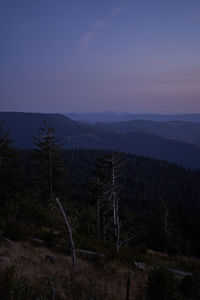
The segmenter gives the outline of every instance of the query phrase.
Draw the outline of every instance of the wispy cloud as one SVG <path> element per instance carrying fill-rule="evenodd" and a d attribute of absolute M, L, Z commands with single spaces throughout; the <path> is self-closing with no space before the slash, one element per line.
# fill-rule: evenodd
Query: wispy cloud
<path fill-rule="evenodd" d="M 120 6 L 115 8 L 112 12 L 112 16 L 118 15 L 124 8 L 123 4 Z"/>
<path fill-rule="evenodd" d="M 146 58 L 145 60 L 144 58 L 144 63 L 151 64 L 165 64 L 169 62 L 167 60 L 159 59 L 150 58 Z"/>
<path fill-rule="evenodd" d="M 86 52 L 92 40 L 96 37 L 97 33 L 98 32 L 93 31 L 89 31 L 85 33 L 82 37 L 79 43 L 79 45 L 78 49 L 77 49 L 80 54 L 82 54 Z"/>
<path fill-rule="evenodd" d="M 78 44 L 77 52 L 80 54 L 84 54 L 88 49 L 93 39 L 98 36 L 99 31 L 105 29 L 107 25 L 111 22 L 113 18 L 119 14 L 124 8 L 124 1 L 122 1 L 121 5 L 113 9 L 110 16 L 106 18 L 99 20 L 94 23 L 89 31 L 85 32 L 79 41 L 79 46 Z"/>
<path fill-rule="evenodd" d="M 109 21 L 109 18 L 105 18 L 105 19 L 100 20 L 96 22 L 93 26 L 94 29 L 99 30 L 97 29 L 102 29 L 106 26 Z"/>

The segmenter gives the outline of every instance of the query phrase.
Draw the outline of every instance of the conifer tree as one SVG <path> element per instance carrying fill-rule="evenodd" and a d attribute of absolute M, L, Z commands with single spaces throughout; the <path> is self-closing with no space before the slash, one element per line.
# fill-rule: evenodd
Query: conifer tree
<path fill-rule="evenodd" d="M 153 242 L 154 244 L 156 240 L 156 248 L 157 247 L 159 251 L 162 251 L 166 253 L 176 253 L 180 251 L 181 249 L 181 242 L 180 238 L 181 236 L 181 232 L 174 215 L 174 208 L 172 204 L 163 197 L 160 197 L 158 201 L 157 202 L 157 206 L 155 212 L 153 216 L 152 224 L 151 227 L 153 224 L 152 230 L 151 228 L 153 238 L 155 241 Z"/>
<path fill-rule="evenodd" d="M 36 171 L 37 177 L 36 181 L 38 184 L 40 198 L 44 201 L 52 200 L 53 197 L 62 197 L 62 198 L 66 196 L 66 185 L 67 177 L 65 168 L 61 158 L 61 146 L 60 142 L 56 137 L 54 128 L 50 127 L 44 119 L 44 121 L 38 132 L 38 136 L 34 138 L 36 147 L 35 151 L 36 167 Z"/>
<path fill-rule="evenodd" d="M 12 145 L 12 141 L 9 137 L 9 133 L 4 131 L 4 124 L 2 121 L 0 124 L 0 206 L 9 206 L 18 198 L 21 191 L 23 185 L 20 166 L 19 161 L 19 157 L 16 148 Z"/>

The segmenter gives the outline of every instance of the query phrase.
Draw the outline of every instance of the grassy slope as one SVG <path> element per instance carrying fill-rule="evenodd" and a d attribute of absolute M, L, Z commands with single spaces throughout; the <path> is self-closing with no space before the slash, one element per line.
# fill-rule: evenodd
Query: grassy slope
<path fill-rule="evenodd" d="M 13 274 L 10 286 L 14 286 L 16 291 L 16 281 L 22 292 L 28 284 L 30 290 L 32 289 L 36 294 L 44 296 L 39 299 L 50 299 L 54 293 L 55 299 L 97 299 L 118 300 L 125 299 L 127 274 L 130 274 L 131 282 L 130 299 L 146 300 L 147 275 L 154 265 L 159 265 L 174 268 L 178 268 L 195 273 L 199 273 L 200 267 L 200 261 L 196 259 L 190 259 L 183 257 L 172 257 L 153 251 L 149 251 L 145 254 L 137 254 L 132 251 L 124 256 L 123 253 L 117 257 L 113 257 L 109 256 L 105 258 L 96 257 L 88 258 L 78 257 L 78 264 L 75 278 L 77 279 L 72 284 L 70 272 L 71 268 L 70 257 L 55 251 L 46 247 L 42 247 L 36 246 L 28 242 L 15 242 L 15 246 L 2 242 L 0 244 L 0 257 L 4 256 L 9 259 L 4 262 L 0 262 L 0 279 L 5 270 L 11 270 L 12 266 L 15 266 L 16 270 Z M 146 271 L 142 271 L 135 268 L 133 264 L 133 260 L 140 261 L 145 261 L 147 265 Z M 46 255 L 50 255 L 55 257 L 54 264 L 46 259 Z M 24 298 L 18 299 L 30 299 L 26 294 Z M 22 285 L 20 288 L 19 281 Z"/>
<path fill-rule="evenodd" d="M 27 242 L 16 242 L 16 249 L 12 246 L 1 242 L 0 249 L 0 255 L 8 257 L 9 261 L 1 263 L 1 271 L 6 268 L 13 266 L 16 266 L 16 272 L 14 276 L 15 280 L 22 278 L 26 278 L 30 284 L 30 285 L 38 288 L 40 293 L 49 297 L 53 292 L 53 286 L 55 290 L 56 299 L 73 299 L 72 295 L 74 294 L 76 299 L 98 299 L 119 300 L 123 299 L 126 291 L 126 277 L 128 272 L 131 274 L 133 289 L 131 289 L 131 299 L 145 299 L 145 291 L 146 273 L 137 270 L 133 270 L 116 261 L 103 259 L 103 260 L 95 258 L 92 262 L 86 259 L 78 258 L 78 264 L 76 272 L 76 280 L 73 287 L 70 281 L 70 273 L 71 265 L 69 256 L 53 251 L 45 247 L 34 246 Z M 46 255 L 50 255 L 55 257 L 55 262 L 51 263 L 45 259 Z"/>

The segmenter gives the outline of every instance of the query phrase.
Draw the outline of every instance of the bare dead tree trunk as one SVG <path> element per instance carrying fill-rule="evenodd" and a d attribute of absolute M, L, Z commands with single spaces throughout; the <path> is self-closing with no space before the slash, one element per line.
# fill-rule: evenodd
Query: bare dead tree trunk
<path fill-rule="evenodd" d="M 112 155 L 107 157 L 103 157 L 99 162 L 98 167 L 98 173 L 97 184 L 99 188 L 100 194 L 97 199 L 97 219 L 99 232 L 98 233 L 98 238 L 102 231 L 102 233 L 104 242 L 107 233 L 112 235 L 114 238 L 114 242 L 116 246 L 117 251 L 119 250 L 120 238 L 120 233 L 119 210 L 119 193 L 120 187 L 119 180 L 120 168 L 120 164 L 117 154 Z"/>
<path fill-rule="evenodd" d="M 52 158 L 50 146 L 49 147 L 49 179 L 50 183 L 49 181 L 50 187 L 50 199 L 52 199 L 53 190 L 52 177 Z"/>
<path fill-rule="evenodd" d="M 106 224 L 105 215 L 103 218 L 103 239 L 104 243 L 106 239 L 106 226 L 105 222 Z"/>
<path fill-rule="evenodd" d="M 114 231 L 116 237 L 117 234 L 117 230 L 116 226 L 117 222 L 116 209 L 116 200 L 115 185 L 115 163 L 113 155 L 112 158 L 112 199 L 113 197 L 112 201 L 113 211 L 113 215 Z"/>
<path fill-rule="evenodd" d="M 100 239 L 100 201 L 98 197 L 97 204 L 97 225 L 98 229 L 97 227 L 98 237 L 98 242 Z"/>
<path fill-rule="evenodd" d="M 68 229 L 70 240 L 71 254 L 72 262 L 72 266 L 74 272 L 76 268 L 76 258 L 75 247 L 72 234 L 72 230 L 67 217 L 63 208 L 60 202 L 58 197 L 56 197 L 56 201 L 60 209 L 65 221 L 66 225 Z"/>
<path fill-rule="evenodd" d="M 164 202 L 164 211 L 163 216 L 164 214 L 163 218 L 164 216 L 164 229 L 165 237 L 164 244 L 165 252 L 167 252 L 167 246 L 168 230 L 168 211 L 166 202 Z"/>
<path fill-rule="evenodd" d="M 120 239 L 119 222 L 118 205 L 118 198 L 116 192 L 116 165 L 115 158 L 116 157 L 112 156 L 112 186 L 113 208 L 113 216 L 114 230 L 116 241 L 117 251 L 119 251 L 119 237 Z"/>
<path fill-rule="evenodd" d="M 116 229 L 117 236 L 116 234 L 117 242 L 117 252 L 119 252 L 120 237 L 120 225 L 119 220 L 118 205 L 118 197 L 116 200 L 116 217 L 117 215 L 116 224 L 116 228 L 117 230 Z"/>

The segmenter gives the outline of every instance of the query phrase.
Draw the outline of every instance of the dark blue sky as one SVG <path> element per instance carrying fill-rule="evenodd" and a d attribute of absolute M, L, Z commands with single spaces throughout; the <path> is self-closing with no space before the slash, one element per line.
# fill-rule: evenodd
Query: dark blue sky
<path fill-rule="evenodd" d="M 139 113 L 147 112 L 166 113 L 200 112 L 200 0 L 194 0 L 88 0 L 0 0 L 0 99 L 0 110 L 47 112 L 93 111 L 125 111 Z"/>

